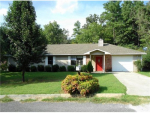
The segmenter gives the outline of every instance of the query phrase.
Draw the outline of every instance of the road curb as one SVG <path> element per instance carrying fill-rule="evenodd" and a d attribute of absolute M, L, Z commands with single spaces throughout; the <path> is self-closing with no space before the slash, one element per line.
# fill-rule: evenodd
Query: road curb
<path fill-rule="evenodd" d="M 22 94 L 18 95 L 0 95 L 0 99 L 5 97 L 6 96 L 7 96 L 14 100 L 15 101 L 19 101 L 29 99 L 36 99 L 40 101 L 43 99 L 48 98 L 61 97 L 66 98 L 73 97 L 69 94 Z M 103 94 L 96 94 L 95 97 L 120 97 L 125 94 L 121 93 L 116 93 L 118 94 L 114 93 L 107 93 Z"/>

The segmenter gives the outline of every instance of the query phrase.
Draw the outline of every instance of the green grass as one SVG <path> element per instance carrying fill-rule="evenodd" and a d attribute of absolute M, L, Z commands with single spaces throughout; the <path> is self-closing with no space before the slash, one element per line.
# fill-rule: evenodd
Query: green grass
<path fill-rule="evenodd" d="M 22 100 L 20 101 L 24 103 L 27 102 L 34 102 L 38 100 L 36 99 L 24 99 L 26 100 Z"/>
<path fill-rule="evenodd" d="M 10 98 L 11 97 L 6 96 L 5 97 L 0 99 L 0 102 L 10 102 L 14 100 Z"/>
<path fill-rule="evenodd" d="M 70 74 L 73 75 L 77 73 L 75 72 L 26 72 L 25 75 L 25 81 L 27 81 L 23 83 L 22 80 L 21 72 L 1 72 L 0 75 L 1 83 L 0 87 L 0 91 L 1 95 L 8 94 L 58 94 L 63 93 L 61 90 L 61 82 L 66 76 Z M 96 73 L 92 73 L 93 77 L 96 77 L 99 81 L 100 87 L 100 91 L 99 89 L 98 93 L 125 93 L 126 91 L 126 87 L 119 82 L 112 74 L 108 73 L 107 74 L 103 73 L 100 74 Z"/>
<path fill-rule="evenodd" d="M 53 98 L 46 98 L 41 101 L 48 102 L 63 102 L 67 101 L 72 102 L 86 102 L 101 103 L 118 103 L 127 104 L 138 105 L 146 103 L 149 103 L 150 101 L 150 97 L 134 96 L 125 95 L 117 98 L 112 98 L 100 97 L 102 98 L 98 97 L 94 97 L 88 98 L 84 97 L 80 98 L 79 97 L 73 98 L 72 97 L 68 98 L 57 97 Z"/>
<path fill-rule="evenodd" d="M 137 72 L 140 74 L 150 77 L 150 70 L 149 72 L 145 71 L 146 72 Z"/>

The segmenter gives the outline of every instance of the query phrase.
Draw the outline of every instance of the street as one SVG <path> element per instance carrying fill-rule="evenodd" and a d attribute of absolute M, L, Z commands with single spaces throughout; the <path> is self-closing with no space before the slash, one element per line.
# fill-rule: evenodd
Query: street
<path fill-rule="evenodd" d="M 13 101 L 14 102 L 4 103 L 0 103 L 0 111 L 3 112 L 135 112 L 137 111 L 132 108 L 131 109 L 131 105 L 117 104 L 106 104 L 90 103 L 86 103 L 70 102 L 37 102 L 25 103 Z"/>

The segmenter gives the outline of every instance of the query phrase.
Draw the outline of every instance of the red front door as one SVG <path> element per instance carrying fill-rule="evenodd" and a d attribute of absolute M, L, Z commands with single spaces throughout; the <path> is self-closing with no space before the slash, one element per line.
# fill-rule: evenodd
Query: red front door
<path fill-rule="evenodd" d="M 96 57 L 96 71 L 102 71 L 103 70 L 102 67 L 102 57 Z"/>

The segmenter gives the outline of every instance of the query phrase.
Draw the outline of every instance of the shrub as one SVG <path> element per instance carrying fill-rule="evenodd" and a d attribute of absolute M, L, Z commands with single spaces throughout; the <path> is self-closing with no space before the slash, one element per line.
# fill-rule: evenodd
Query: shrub
<path fill-rule="evenodd" d="M 68 66 L 67 69 L 69 71 L 75 71 L 75 67 L 73 66 Z"/>
<path fill-rule="evenodd" d="M 141 71 L 142 66 L 141 61 L 142 60 L 138 60 L 133 63 L 136 65 L 138 71 Z"/>
<path fill-rule="evenodd" d="M 5 70 L 7 70 L 8 66 L 7 67 L 7 62 L 5 61 L 6 62 L 2 63 L 1 62 L 0 69 L 4 71 Z"/>
<path fill-rule="evenodd" d="M 93 72 L 93 67 L 91 61 L 89 61 L 87 65 L 87 70 L 89 73 Z"/>
<path fill-rule="evenodd" d="M 45 66 L 45 71 L 47 72 L 51 72 L 51 67 L 49 66 Z"/>
<path fill-rule="evenodd" d="M 8 70 L 11 72 L 15 72 L 16 70 L 16 66 L 12 64 L 11 63 L 8 67 Z"/>
<path fill-rule="evenodd" d="M 18 72 L 21 72 L 22 70 L 21 66 L 18 65 L 16 68 L 17 73 Z"/>
<path fill-rule="evenodd" d="M 146 50 L 148 51 L 146 55 L 143 55 L 143 57 L 142 64 L 144 69 L 149 70 L 150 70 L 150 50 Z"/>
<path fill-rule="evenodd" d="M 56 64 L 52 66 L 52 71 L 54 72 L 58 72 L 59 70 L 59 66 Z"/>
<path fill-rule="evenodd" d="M 39 71 L 43 72 L 44 70 L 44 66 L 42 65 L 38 65 L 38 71 Z"/>
<path fill-rule="evenodd" d="M 35 66 L 31 66 L 31 72 L 36 72 L 37 71 L 37 67 Z"/>
<path fill-rule="evenodd" d="M 74 76 L 70 75 L 66 75 L 68 76 L 62 81 L 61 86 L 62 90 L 66 93 L 75 94 L 80 94 L 82 96 L 87 96 L 88 94 L 92 94 L 98 91 L 100 87 L 98 83 L 98 79 L 97 79 L 93 77 L 91 76 L 93 75 L 84 75 L 84 73 L 82 73 L 80 77 L 80 75 L 72 75 Z"/>
<path fill-rule="evenodd" d="M 82 73 L 83 72 L 87 72 L 87 65 L 83 65 L 81 68 Z"/>
<path fill-rule="evenodd" d="M 62 72 L 66 71 L 66 67 L 64 66 L 60 66 L 59 70 Z"/>
<path fill-rule="evenodd" d="M 26 67 L 26 72 L 30 72 L 30 67 L 28 67 L 30 66 Z"/>

